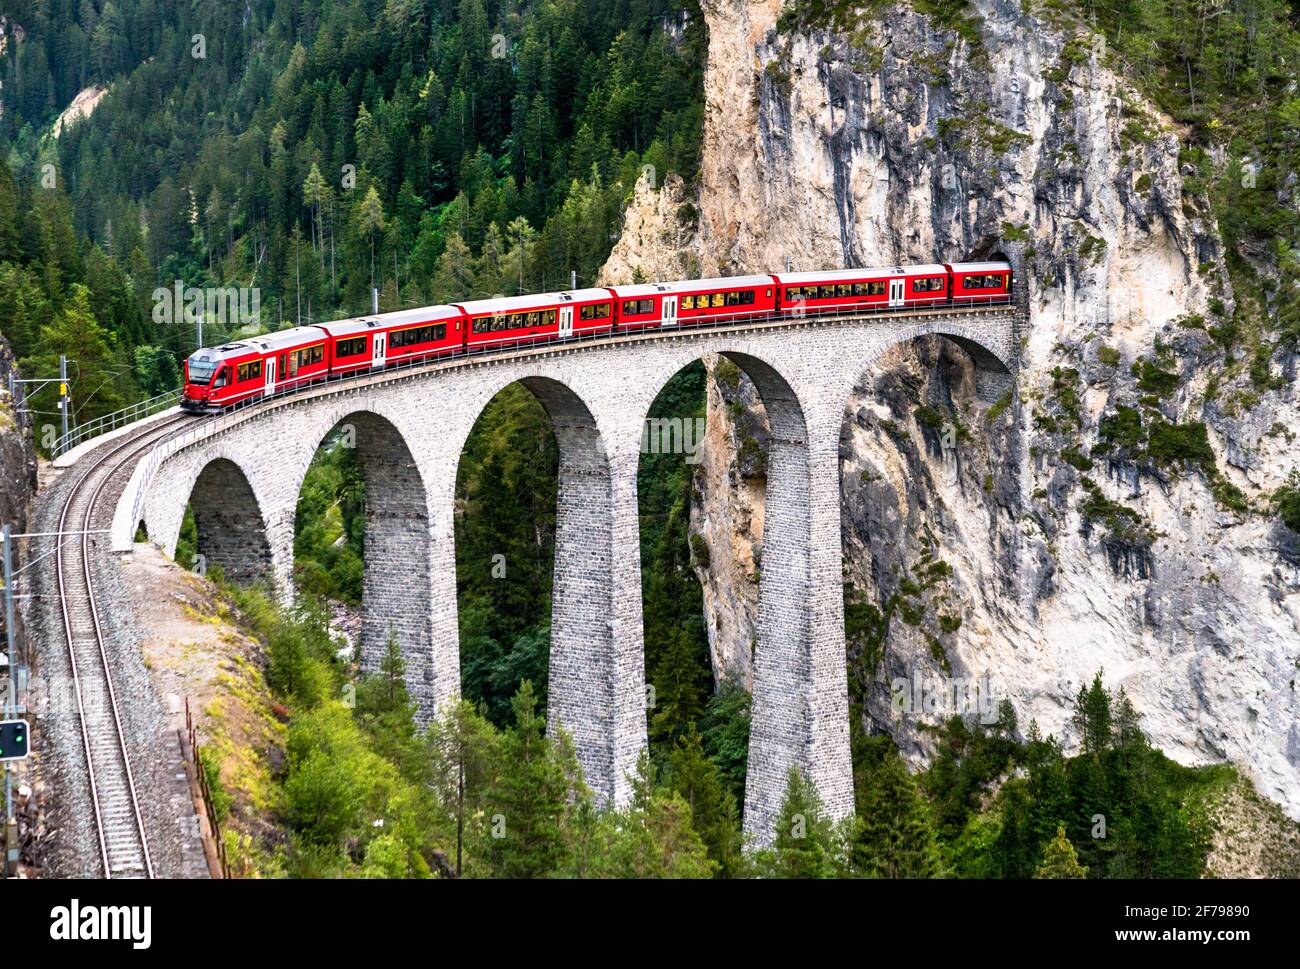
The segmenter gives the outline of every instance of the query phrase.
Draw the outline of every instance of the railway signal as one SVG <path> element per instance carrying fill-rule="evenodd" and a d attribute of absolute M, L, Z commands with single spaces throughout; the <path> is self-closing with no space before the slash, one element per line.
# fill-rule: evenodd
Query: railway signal
<path fill-rule="evenodd" d="M 29 754 L 29 725 L 27 721 L 19 719 L 0 721 L 0 762 L 26 759 Z"/>

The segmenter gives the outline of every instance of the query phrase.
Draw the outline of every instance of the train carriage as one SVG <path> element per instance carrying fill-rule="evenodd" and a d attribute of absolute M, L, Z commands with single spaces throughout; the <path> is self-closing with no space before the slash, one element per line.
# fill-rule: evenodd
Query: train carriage
<path fill-rule="evenodd" d="M 185 363 L 185 383 L 181 405 L 184 410 L 212 411 L 249 398 L 271 393 L 277 388 L 323 378 L 329 373 L 329 337 L 319 326 L 304 326 L 241 340 L 216 348 L 197 351 Z"/>
<path fill-rule="evenodd" d="M 608 289 L 585 289 L 576 291 L 496 298 L 456 304 L 468 322 L 466 348 L 488 349 L 571 338 L 576 335 L 611 330 L 613 323 L 613 301 Z"/>
<path fill-rule="evenodd" d="M 616 298 L 619 329 L 628 331 L 663 326 L 735 322 L 771 317 L 775 309 L 775 282 L 767 274 L 688 281 L 614 286 L 610 290 Z"/>
<path fill-rule="evenodd" d="M 1012 298 L 1012 270 L 1007 262 L 980 262 L 976 263 L 957 263 L 950 266 L 952 278 L 952 303 L 957 304 L 1008 303 Z"/>
<path fill-rule="evenodd" d="M 295 328 L 198 351 L 185 361 L 185 382 L 181 407 L 193 411 L 215 411 L 240 401 L 333 376 L 365 372 L 402 360 L 416 361 L 465 349 L 488 352 L 575 338 L 682 325 L 740 324 L 808 315 L 850 314 L 913 307 L 1012 303 L 1012 268 L 1007 262 L 975 262 L 743 276 L 611 287 L 474 301 L 387 313 Z"/>
<path fill-rule="evenodd" d="M 928 306 L 948 302 L 948 273 L 945 265 L 931 264 L 906 267 L 876 267 L 824 272 L 779 273 L 774 276 L 779 286 L 780 311 L 782 316 L 824 315 L 879 310 L 921 305 Z"/>
<path fill-rule="evenodd" d="M 320 328 L 329 334 L 331 353 L 330 374 L 355 372 L 383 368 L 390 363 L 451 353 L 464 345 L 464 315 L 453 306 L 432 306 L 320 324 Z"/>

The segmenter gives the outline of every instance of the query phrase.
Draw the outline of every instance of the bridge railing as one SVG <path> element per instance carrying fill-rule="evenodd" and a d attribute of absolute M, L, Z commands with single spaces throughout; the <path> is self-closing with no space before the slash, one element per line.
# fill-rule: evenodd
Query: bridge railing
<path fill-rule="evenodd" d="M 175 389 L 69 429 L 68 433 L 56 438 L 51 455 L 58 457 L 85 441 L 109 432 L 160 412 L 178 404 L 180 400 L 181 390 Z"/>

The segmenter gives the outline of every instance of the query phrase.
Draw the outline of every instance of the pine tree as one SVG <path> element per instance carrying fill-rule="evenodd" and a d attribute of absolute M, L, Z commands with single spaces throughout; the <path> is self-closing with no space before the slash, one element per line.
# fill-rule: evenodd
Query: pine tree
<path fill-rule="evenodd" d="M 474 290 L 474 273 L 473 258 L 469 248 L 459 233 L 453 232 L 447 239 L 442 253 L 439 257 L 436 271 L 430 287 L 430 297 L 440 302 L 463 301 L 472 297 Z"/>
<path fill-rule="evenodd" d="M 642 749 L 633 781 L 633 792 L 628 808 L 614 813 L 600 863 L 602 874 L 626 878 L 708 878 L 714 874 L 717 867 L 693 826 L 691 809 L 680 793 L 670 789 L 656 787 L 654 766 L 647 751 Z"/>
<path fill-rule="evenodd" d="M 706 847 L 710 859 L 717 864 L 719 877 L 731 877 L 739 871 L 741 839 L 739 812 L 735 798 L 725 785 L 720 770 L 705 756 L 700 735 L 692 721 L 684 735 L 679 738 L 669 758 L 672 785 L 690 807 L 692 824 Z"/>
<path fill-rule="evenodd" d="M 1064 825 L 1058 825 L 1056 835 L 1044 850 L 1042 862 L 1035 873 L 1035 878 L 1044 879 L 1083 879 L 1087 877 L 1087 869 L 1079 864 L 1074 847 L 1066 836 Z"/>
<path fill-rule="evenodd" d="M 1112 714 L 1110 697 L 1102 683 L 1102 674 L 1099 670 L 1089 687 L 1081 688 L 1076 700 L 1073 722 L 1080 733 L 1081 745 L 1084 753 L 1099 754 L 1109 749 L 1112 743 Z"/>
<path fill-rule="evenodd" d="M 761 878 L 818 879 L 836 877 L 843 865 L 843 846 L 834 825 L 824 814 L 822 801 L 815 785 L 804 778 L 796 767 L 791 767 L 787 779 L 787 786 L 782 808 L 775 825 L 773 848 L 755 853 L 754 865 Z"/>
<path fill-rule="evenodd" d="M 373 289 L 375 285 L 375 237 L 383 233 L 386 223 L 383 203 L 373 183 L 367 190 L 362 200 L 358 204 L 354 214 L 354 230 L 358 237 L 365 239 L 369 243 L 370 259 L 370 284 Z"/>
<path fill-rule="evenodd" d="M 71 288 L 63 310 L 40 332 L 38 353 L 33 361 L 24 361 L 24 371 L 34 375 L 58 375 L 58 357 L 65 354 L 69 360 L 71 412 L 74 424 L 117 409 L 124 403 L 118 387 L 119 375 L 129 368 L 119 366 L 111 345 L 112 336 L 98 322 L 93 311 L 89 288 L 76 282 Z"/>
<path fill-rule="evenodd" d="M 867 781 L 852 849 L 851 862 L 856 873 L 875 878 L 930 878 L 939 875 L 940 863 L 929 809 L 896 749 L 891 747 L 878 768 Z"/>
<path fill-rule="evenodd" d="M 454 821 L 456 835 L 453 872 L 459 877 L 463 873 L 466 835 L 471 813 L 482 806 L 488 796 L 494 774 L 500 763 L 500 736 L 489 721 L 480 715 L 469 702 L 463 700 L 453 704 L 433 721 L 428 734 L 430 782 L 440 802 Z"/>
<path fill-rule="evenodd" d="M 571 847 L 565 839 L 566 822 L 582 784 L 571 749 L 559 748 L 544 734 L 545 715 L 538 713 L 532 684 L 525 679 L 512 703 L 516 725 L 502 737 L 500 768 L 485 804 L 487 830 L 484 851 L 493 876 L 509 878 L 538 878 L 557 874 L 569 861 Z"/>

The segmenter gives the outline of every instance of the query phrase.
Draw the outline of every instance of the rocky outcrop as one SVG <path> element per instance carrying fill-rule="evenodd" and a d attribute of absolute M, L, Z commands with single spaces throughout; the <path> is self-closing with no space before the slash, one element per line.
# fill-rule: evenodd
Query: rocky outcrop
<path fill-rule="evenodd" d="M 0 522 L 9 523 L 15 531 L 23 531 L 26 526 L 28 506 L 37 486 L 37 461 L 31 438 L 31 420 L 29 415 L 20 408 L 9 392 L 10 375 L 19 376 L 9 343 L 0 335 Z"/>
<path fill-rule="evenodd" d="M 1300 424 L 1290 359 L 1275 357 L 1268 389 L 1253 388 L 1210 336 L 1235 301 L 1217 226 L 1188 184 L 1196 169 L 1181 159 L 1178 132 L 1112 66 L 1102 43 L 1063 14 L 1027 14 L 1014 0 L 979 0 L 962 19 L 942 25 L 902 4 L 837 32 L 778 19 L 777 3 L 705 0 L 710 39 L 703 162 L 697 198 L 666 197 L 641 184 L 634 202 L 635 227 L 615 248 L 610 265 L 648 277 L 691 259 L 704 273 L 940 261 L 1018 250 L 1029 296 L 1016 393 L 990 408 L 975 400 L 971 360 L 951 343 L 923 340 L 867 375 L 848 402 L 841 444 L 846 603 L 852 685 L 873 728 L 889 731 L 914 760 L 927 755 L 926 716 L 899 717 L 891 708 L 890 682 L 943 675 L 990 678 L 996 693 L 1071 745 L 1070 709 L 1078 687 L 1101 668 L 1109 688 L 1125 687 L 1154 743 L 1185 763 L 1232 760 L 1295 818 L 1300 810 L 1300 540 L 1262 511 L 1297 459 L 1291 430 Z M 738 489 L 715 452 L 699 477 L 694 526 L 711 548 L 705 601 L 714 655 L 723 666 L 747 664 L 754 597 L 723 523 L 761 518 L 758 495 Z M 710 437 L 736 450 L 738 417 L 716 379 L 710 395 Z M 676 213 L 693 203 L 698 228 L 683 242 Z"/>

